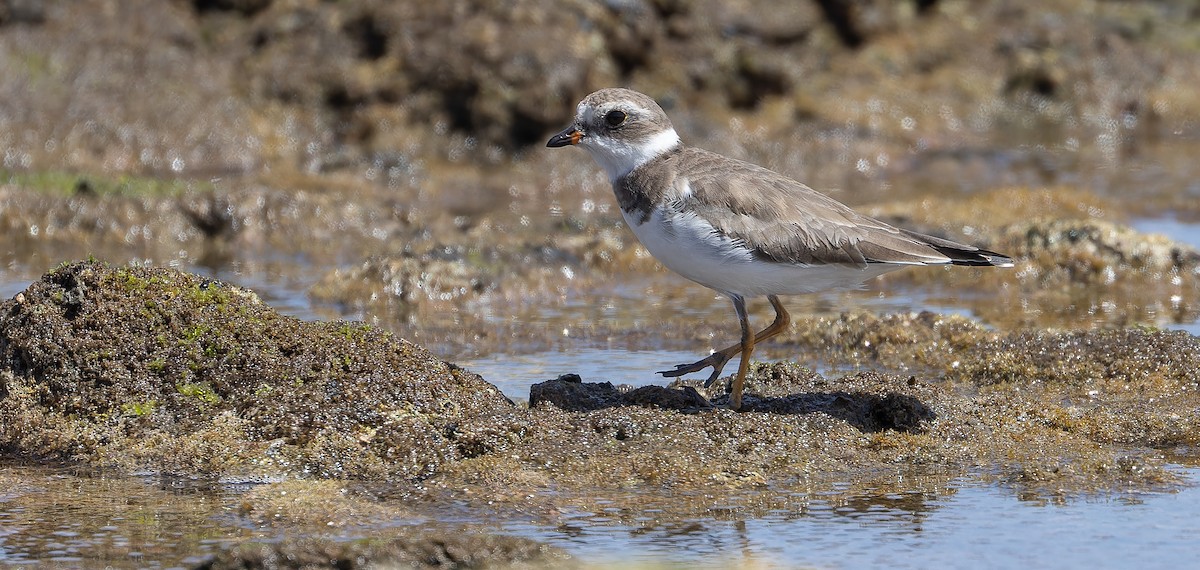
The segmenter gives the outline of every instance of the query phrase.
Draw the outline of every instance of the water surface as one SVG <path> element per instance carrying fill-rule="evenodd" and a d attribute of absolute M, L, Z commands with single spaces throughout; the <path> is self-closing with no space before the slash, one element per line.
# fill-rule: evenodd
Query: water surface
<path fill-rule="evenodd" d="M 707 517 L 692 519 L 671 518 L 654 506 L 673 500 L 669 489 L 647 497 L 641 512 L 605 508 L 603 497 L 597 497 L 594 512 L 564 510 L 555 520 L 521 521 L 477 511 L 471 519 L 430 514 L 416 520 L 376 521 L 352 528 L 312 532 L 340 540 L 388 535 L 388 528 L 413 525 L 435 532 L 488 532 L 524 536 L 562 548 L 585 562 L 604 564 L 646 563 L 715 568 L 742 565 L 761 567 L 890 568 L 1027 567 L 1084 568 L 1181 568 L 1193 563 L 1200 552 L 1200 517 L 1200 488 L 1189 487 L 1177 492 L 1144 492 L 1073 496 L 1025 496 L 1008 487 L 961 480 L 916 491 L 895 491 L 906 484 L 900 477 L 894 490 L 812 492 L 775 488 L 714 499 Z M 0 470 L 9 487 L 0 497 L 0 563 L 10 567 L 99 568 L 167 568 L 193 565 L 219 549 L 244 540 L 273 541 L 283 539 L 282 530 L 258 526 L 238 516 L 236 502 L 247 486 L 180 484 L 157 478 L 80 476 L 55 468 L 8 466 Z M 771 493 L 779 507 L 765 514 L 747 514 L 755 493 Z M 1200 468 L 1175 466 L 1192 481 L 1198 481 Z"/>

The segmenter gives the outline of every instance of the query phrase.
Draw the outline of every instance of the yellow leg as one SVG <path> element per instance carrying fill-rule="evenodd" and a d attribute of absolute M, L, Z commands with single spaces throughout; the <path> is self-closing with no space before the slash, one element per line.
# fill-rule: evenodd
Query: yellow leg
<path fill-rule="evenodd" d="M 738 372 L 732 384 L 730 399 L 732 409 L 740 411 L 745 377 L 748 370 L 749 361 L 752 354 L 756 339 L 756 335 L 751 332 L 743 297 L 734 296 L 733 301 L 741 329 L 741 340 L 740 347 L 741 357 Z"/>
<path fill-rule="evenodd" d="M 710 385 L 718 379 L 725 364 L 744 349 L 743 343 L 739 342 L 714 353 L 705 358 L 693 363 L 678 365 L 674 370 L 658 372 L 666 377 L 676 377 L 701 370 L 708 367 L 712 367 L 713 371 L 705 385 Z M 775 318 L 772 323 L 755 335 L 751 345 L 759 343 L 778 335 L 788 328 L 791 322 L 790 316 L 777 296 L 771 295 L 767 297 L 776 313 Z"/>

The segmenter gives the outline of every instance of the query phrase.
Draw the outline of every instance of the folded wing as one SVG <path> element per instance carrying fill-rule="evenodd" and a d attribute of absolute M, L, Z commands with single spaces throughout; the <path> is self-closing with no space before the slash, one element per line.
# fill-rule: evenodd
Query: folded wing
<path fill-rule="evenodd" d="M 877 263 L 908 265 L 942 264 L 1012 266 L 1012 260 L 1000 254 L 948 240 L 901 229 L 855 212 L 848 207 L 790 178 L 761 167 L 698 149 L 689 148 L 669 158 L 680 162 L 676 171 L 689 173 L 687 178 L 676 179 L 671 186 L 674 199 L 712 224 L 716 231 L 754 246 L 755 253 L 765 259 L 783 263 L 814 265 L 837 264 L 861 266 Z"/>

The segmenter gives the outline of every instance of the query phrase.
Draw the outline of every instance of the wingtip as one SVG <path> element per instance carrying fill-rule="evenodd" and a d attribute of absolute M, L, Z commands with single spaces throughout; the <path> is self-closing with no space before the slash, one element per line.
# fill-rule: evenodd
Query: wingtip
<path fill-rule="evenodd" d="M 1008 256 L 985 250 L 979 250 L 977 253 L 986 260 L 993 266 L 1003 268 L 1009 268 L 1014 267 L 1014 260 Z"/>

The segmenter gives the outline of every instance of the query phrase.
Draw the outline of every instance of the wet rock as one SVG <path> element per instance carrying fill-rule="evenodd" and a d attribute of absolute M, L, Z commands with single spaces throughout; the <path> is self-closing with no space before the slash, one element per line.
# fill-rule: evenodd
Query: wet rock
<path fill-rule="evenodd" d="M 378 538 L 350 541 L 340 541 L 314 538 L 286 540 L 275 543 L 248 543 L 237 546 L 195 566 L 196 570 L 267 570 L 339 568 L 497 568 L 545 568 L 568 567 L 569 556 L 562 551 L 527 539 L 503 536 L 451 533 L 438 534 L 413 532 L 397 538 Z"/>
<path fill-rule="evenodd" d="M 1200 252 L 1193 248 L 1173 241 L 1161 235 L 1142 233 L 1126 226 L 1095 219 L 1064 219 L 1054 220 L 1040 219 L 1010 226 L 1003 231 L 1002 243 L 1011 246 L 1010 253 L 1016 257 L 1028 259 L 1032 266 L 1026 274 L 1042 285 L 1064 281 L 1083 284 L 1096 283 L 1111 283 L 1116 280 L 1135 279 L 1173 274 L 1194 283 L 1200 276 Z"/>
<path fill-rule="evenodd" d="M 580 170 L 577 156 L 521 152 L 570 117 L 577 96 L 599 85 L 626 84 L 658 96 L 691 142 L 791 169 L 858 201 L 920 185 L 894 175 L 931 170 L 929 158 L 955 165 L 928 177 L 936 186 L 1041 183 L 1101 165 L 1137 164 L 1196 116 L 1194 33 L 1186 8 L 1167 3 L 1119 4 L 945 3 L 911 18 L 911 3 L 863 2 L 854 24 L 864 42 L 844 50 L 814 3 L 720 2 L 347 2 L 224 0 L 168 3 L 142 2 L 0 3 L 5 112 L 3 236 L 32 276 L 53 261 L 102 248 L 116 259 L 175 260 L 195 242 L 221 241 L 233 252 L 257 247 L 267 255 L 233 257 L 242 269 L 262 258 L 314 258 L 315 271 L 366 259 L 351 299 L 404 291 L 403 303 L 450 315 L 464 345 L 544 347 L 549 336 L 519 315 L 501 326 L 464 324 L 485 292 L 499 300 L 477 313 L 556 301 L 653 267 L 620 224 L 601 174 Z M 454 499 L 526 503 L 544 489 L 577 491 L 584 506 L 605 490 L 635 490 L 631 512 L 659 496 L 672 512 L 712 517 L 711 493 L 662 493 L 673 488 L 764 489 L 761 506 L 777 500 L 780 480 L 899 488 L 896 472 L 935 471 L 948 481 L 964 474 L 1053 489 L 1136 488 L 1172 480 L 1159 447 L 1196 445 L 1195 343 L 1183 335 L 1157 330 L 1002 333 L 969 319 L 942 315 L 852 315 L 804 320 L 776 343 L 813 347 L 834 362 L 901 374 L 818 375 L 803 369 L 754 367 L 745 414 L 721 409 L 724 385 L 707 394 L 718 406 L 688 414 L 685 392 L 649 386 L 588 411 L 513 407 L 473 377 L 385 334 L 282 319 L 235 289 L 194 278 L 154 284 L 170 272 L 133 273 L 126 291 L 73 267 L 0 306 L 0 441 L 11 454 L 196 473 L 279 471 L 315 476 L 385 478 L 467 490 Z M 1035 200 L 1018 212 L 1011 194 L 947 227 L 940 193 L 927 223 L 1026 260 L 1015 272 L 903 272 L 980 295 L 973 313 L 1009 326 L 1016 315 L 1068 313 L 1029 326 L 1194 321 L 1197 290 L 1192 257 L 1088 221 L 1022 227 L 1033 215 L 1064 217 Z M 236 179 L 218 201 L 112 197 L 98 173 L 215 178 L 260 170 L 276 191 Z M 66 198 L 29 193 L 10 201 L 11 171 L 74 171 Z M 595 338 L 659 338 L 672 303 L 638 305 L 638 330 L 596 327 Z M 593 246 L 564 227 L 616 229 L 623 243 Z M 1096 198 L 1049 189 L 1063 212 L 1090 210 Z M 415 252 L 445 247 L 454 253 L 377 261 L 416 236 Z M 447 160 L 454 171 L 478 169 L 456 181 L 430 173 Z M 655 283 L 649 301 L 685 294 Z M 1014 227 L 1012 250 L 996 238 L 1002 225 Z"/>
<path fill-rule="evenodd" d="M 622 400 L 620 392 L 610 382 L 596 383 L 584 383 L 578 374 L 567 374 L 553 380 L 533 384 L 530 389 L 529 404 L 531 408 L 546 403 L 567 411 L 589 411 L 619 405 Z"/>
<path fill-rule="evenodd" d="M 925 311 L 918 313 L 907 313 L 879 315 L 865 312 L 848 312 L 835 316 L 796 320 L 788 338 L 775 342 L 797 345 L 810 354 L 816 353 L 825 358 L 857 364 L 872 362 L 882 364 L 893 370 L 908 371 L 920 371 L 942 367 L 960 351 L 992 338 L 994 334 L 976 320 L 956 315 L 946 315 Z"/>
<path fill-rule="evenodd" d="M 445 436 L 447 426 L 484 411 L 512 405 L 499 391 L 476 376 L 435 358 L 421 348 L 366 325 L 345 322 L 307 323 L 278 315 L 253 293 L 224 283 L 165 269 L 108 266 L 94 261 L 62 265 L 0 308 L 0 415 L 4 422 L 3 446 L 21 455 L 89 461 L 101 465 L 191 473 L 295 472 L 326 477 L 423 478 L 459 456 L 456 446 Z"/>
<path fill-rule="evenodd" d="M 1015 382 L 1024 385 L 1050 383 L 1074 389 L 1159 389 L 1166 383 L 1183 385 L 1200 384 L 1200 338 L 1182 331 L 1168 331 L 1136 328 L 1116 330 L 1059 332 L 1039 331 L 1025 331 L 991 339 L 970 348 L 964 362 L 950 371 L 949 377 L 985 385 Z"/>
<path fill-rule="evenodd" d="M 724 409 L 726 384 L 721 382 L 710 396 L 717 406 L 694 414 L 616 402 L 613 387 L 558 380 L 559 395 L 587 390 L 602 394 L 595 411 L 566 411 L 555 405 L 536 405 L 527 416 L 512 414 L 458 425 L 457 437 L 503 453 L 476 454 L 447 468 L 447 486 L 462 478 L 499 485 L 496 495 L 522 497 L 529 487 L 612 489 L 709 486 L 741 488 L 792 476 L 833 481 L 902 465 L 907 469 L 976 470 L 981 465 L 999 480 L 1034 490 L 1046 488 L 1098 489 L 1133 484 L 1148 488 L 1173 482 L 1155 448 L 1193 444 L 1197 428 L 1197 338 L 1180 332 L 1133 330 L 1064 333 L 980 334 L 964 338 L 954 349 L 929 354 L 925 374 L 904 376 L 865 371 L 829 379 L 790 363 L 752 365 L 742 413 Z M 680 503 L 670 509 L 686 511 L 690 506 Z M 1140 466 L 1131 471 L 1122 462 Z M 693 505 L 700 513 L 709 506 Z"/>
<path fill-rule="evenodd" d="M 810 381 L 820 377 L 816 373 L 789 363 L 758 364 L 748 388 L 756 393 L 744 400 L 745 410 L 781 414 L 804 414 L 824 412 L 865 432 L 877 432 L 887 430 L 914 432 L 923 430 L 922 423 L 936 419 L 937 415 L 929 406 L 913 396 L 893 391 L 884 393 L 833 391 L 814 393 L 805 391 L 795 392 L 789 385 L 795 385 L 795 378 L 806 378 Z M 889 380 L 872 373 L 861 373 L 854 381 L 873 385 L 886 384 Z M 762 393 L 778 395 L 774 397 L 762 397 Z M 909 384 L 915 383 L 915 376 Z"/>
<path fill-rule="evenodd" d="M 534 387 L 529 408 L 516 407 L 483 380 L 376 329 L 353 323 L 305 323 L 277 315 L 249 291 L 175 271 L 80 262 L 60 267 L 0 307 L 0 443 L 10 454 L 80 461 L 92 465 L 201 474 L 293 473 L 321 478 L 357 478 L 397 482 L 401 494 L 440 489 L 500 502 L 524 500 L 550 487 L 593 495 L 597 489 L 752 488 L 786 480 L 845 481 L 870 473 L 927 467 L 958 474 L 983 469 L 1012 484 L 1101 488 L 1136 479 L 1141 486 L 1169 482 L 1153 448 L 1195 444 L 1199 340 L 1185 333 L 1145 330 L 1062 333 L 999 333 L 929 314 L 890 319 L 846 319 L 832 338 L 858 339 L 834 350 L 856 351 L 872 341 L 861 362 L 920 362 L 920 372 L 906 375 L 862 371 L 830 379 L 793 363 L 752 365 L 742 413 L 727 409 L 727 378 L 702 395 L 688 388 L 650 386 L 628 391 L 567 376 Z M 329 508 L 319 497 L 341 491 L 318 490 L 307 508 L 344 520 L 375 511 L 362 498 Z M 247 500 L 249 516 L 268 516 L 287 503 Z M 1133 457 L 1137 470 L 1121 467 L 1120 457 Z"/>
<path fill-rule="evenodd" d="M 499 487 L 493 492 L 501 496 L 521 496 L 527 485 L 554 485 L 561 489 L 745 488 L 794 477 L 839 477 L 842 469 L 856 470 L 889 461 L 868 446 L 871 438 L 897 434 L 920 434 L 941 419 L 948 395 L 923 384 L 888 375 L 867 374 L 828 381 L 796 365 L 765 366 L 753 365 L 745 403 L 755 402 L 755 411 L 735 412 L 722 406 L 700 409 L 667 409 L 642 405 L 636 401 L 585 411 L 566 411 L 553 404 L 532 406 L 528 419 L 493 417 L 483 424 L 472 422 L 459 426 L 460 439 L 492 442 L 493 448 L 504 452 L 476 456 L 448 467 L 446 483 L 452 489 L 459 478 L 490 481 Z M 921 408 L 938 409 L 936 421 Z M 506 443 L 519 432 L 518 444 Z M 657 387 L 646 394 L 667 390 Z M 559 384 L 579 384 L 560 379 Z M 607 387 L 598 390 L 613 394 Z"/>
<path fill-rule="evenodd" d="M 565 374 L 556 379 L 535 384 L 530 389 L 529 404 L 531 409 L 545 403 L 566 411 L 590 411 L 617 406 L 634 405 L 684 411 L 692 411 L 712 407 L 710 403 L 691 386 L 683 386 L 677 389 L 659 386 L 647 386 L 626 390 L 620 390 L 609 382 L 593 383 L 584 383 L 578 374 Z"/>
<path fill-rule="evenodd" d="M 614 77 L 604 69 L 612 65 L 597 31 L 588 24 L 588 16 L 603 16 L 604 10 L 577 1 L 551 4 L 489 2 L 363 2 L 351 7 L 327 4 L 275 3 L 254 21 L 254 52 L 246 60 L 254 72 L 252 90 L 269 98 L 327 106 L 347 119 L 342 136 L 358 133 L 348 140 L 357 144 L 373 135 L 371 106 L 400 104 L 408 115 L 419 118 L 427 127 L 451 128 L 489 144 L 513 148 L 537 142 L 562 119 L 559 112 L 585 94 L 586 85 L 610 83 Z M 292 64 L 299 57 L 310 63 L 299 73 Z M 353 73 L 358 69 L 373 69 L 376 73 Z"/>
<path fill-rule="evenodd" d="M 38 2 L 37 18 L 44 17 L 44 26 L 0 26 L 13 34 L 0 34 L 0 44 L 45 55 L 34 65 L 6 65 L 3 74 L 14 82 L 5 95 L 20 112 L 3 117 L 3 129 L 29 128 L 27 139 L 14 150 L 29 167 L 33 161 L 44 167 L 98 173 L 178 175 L 185 172 L 238 173 L 261 164 L 261 142 L 247 125 L 257 113 L 243 97 L 231 97 L 232 59 L 213 56 L 203 47 L 206 35 L 197 25 L 193 11 L 184 3 L 136 0 L 121 3 L 85 2 L 69 6 Z M 60 162 L 52 157 L 60 153 L 71 158 Z M 14 8 L 31 3 L 7 2 Z M 49 86 L 72 85 L 68 91 Z M 4 167 L 21 166 L 11 161 Z M 128 81 L 135 76 L 146 81 Z"/>
<path fill-rule="evenodd" d="M 1093 15 L 1069 3 L 1048 7 L 1038 3 L 824 2 L 775 3 L 762 0 L 683 2 L 534 2 L 331 2 L 248 0 L 132 1 L 114 5 L 91 1 L 68 7 L 21 0 L 0 1 L 0 42 L 15 53 L 45 54 L 45 59 L 12 57 L 4 70 L 14 110 L 0 124 L 4 131 L 24 133 L 8 144 L 5 166 L 176 174 L 351 170 L 397 148 L 424 163 L 469 140 L 479 161 L 500 164 L 562 125 L 580 97 L 599 85 L 632 85 L 671 104 L 684 101 L 719 122 L 750 119 L 763 125 L 782 158 L 810 150 L 787 139 L 821 139 L 836 153 L 905 155 L 914 140 L 962 139 L 999 123 L 1030 123 L 1030 116 L 1073 131 L 1069 140 L 1123 139 L 1126 121 L 1142 130 L 1191 117 L 1197 106 L 1193 91 L 1187 7 L 1153 4 L 1130 9 L 1103 5 Z M 851 138 L 868 137 L 883 148 L 841 148 L 846 142 L 829 130 L 845 124 Z M 729 138 L 727 132 L 712 132 L 709 143 Z"/>
<path fill-rule="evenodd" d="M 606 48 L 622 66 L 622 70 L 632 81 L 670 103 L 675 98 L 692 98 L 694 89 L 715 103 L 739 109 L 755 109 L 765 100 L 787 97 L 803 81 L 802 70 L 817 60 L 801 46 L 812 46 L 815 31 L 823 28 L 822 18 L 816 6 L 810 3 L 781 4 L 751 0 L 739 2 L 656 3 L 648 15 L 639 18 L 642 22 L 641 43 L 652 45 L 654 57 L 629 57 L 628 44 L 620 31 L 606 34 Z M 623 15 L 630 10 L 622 8 L 617 12 Z M 609 29 L 611 25 L 600 23 L 602 29 Z M 681 89 L 682 84 L 694 87 Z"/>
<path fill-rule="evenodd" d="M 604 269 L 626 270 L 652 268 L 652 261 L 638 255 L 635 248 L 607 233 L 598 235 L 572 232 L 549 238 L 543 235 L 532 237 L 499 232 L 487 224 L 467 229 L 468 235 L 461 244 L 426 244 L 419 242 L 405 242 L 405 251 L 398 254 L 373 256 L 355 267 L 328 271 L 309 291 L 315 299 L 396 317 L 404 325 L 419 323 L 429 330 L 446 323 L 455 327 L 451 334 L 461 335 L 473 325 L 462 322 L 485 313 L 512 316 L 523 310 L 538 311 L 561 299 L 567 281 L 573 289 L 586 290 L 611 281 L 611 274 Z M 479 323 L 476 334 L 483 334 L 496 323 Z"/>
<path fill-rule="evenodd" d="M 42 24 L 45 19 L 45 8 L 40 0 L 0 0 L 0 26 L 11 24 Z"/>
<path fill-rule="evenodd" d="M 252 15 L 268 7 L 272 2 L 272 0 L 191 0 L 191 4 L 197 12 L 218 11 L 230 11 L 245 15 Z"/>
<path fill-rule="evenodd" d="M 881 208 L 877 213 L 906 227 L 917 227 L 935 235 L 958 237 L 1014 257 L 1016 267 L 980 270 L 958 268 L 897 271 L 880 279 L 889 284 L 918 284 L 928 290 L 960 291 L 975 288 L 970 309 L 985 321 L 1009 328 L 1046 327 L 1129 326 L 1144 323 L 1156 325 L 1194 322 L 1200 312 L 1200 252 L 1194 247 L 1159 234 L 1142 232 L 1114 220 L 1126 215 L 1126 207 L 1078 188 L 1032 188 L 1014 187 L 984 193 L 966 200 L 942 202 L 934 209 L 927 204 L 903 203 Z M 828 331 L 804 331 L 828 337 Z"/>
<path fill-rule="evenodd" d="M 1042 422 L 1052 428 L 1096 443 L 1161 447 L 1196 442 L 1200 419 L 1194 412 L 1200 380 L 1200 338 L 1182 331 L 1139 329 L 1058 332 L 1028 331 L 1002 336 L 969 349 L 946 374 L 947 379 L 982 387 L 981 402 L 1007 397 L 1027 409 L 1027 421 Z"/>
<path fill-rule="evenodd" d="M 636 388 L 623 394 L 623 400 L 629 404 L 655 407 L 689 412 L 712 407 L 711 403 L 707 400 L 694 388 L 690 386 L 684 386 L 680 388 L 664 387 L 652 385 Z"/>
<path fill-rule="evenodd" d="M 447 308 L 461 304 L 466 297 L 476 297 L 493 286 L 494 275 L 479 265 L 457 256 L 447 259 L 441 259 L 432 254 L 420 255 L 405 255 L 398 258 L 372 258 L 347 271 L 336 270 L 326 275 L 311 291 L 316 298 L 351 304 L 360 304 L 375 299 L 386 298 L 410 307 L 432 303 Z"/>
<path fill-rule="evenodd" d="M 399 42 L 409 81 L 424 88 L 432 87 L 440 96 L 432 104 L 441 107 L 440 112 L 456 128 L 490 143 L 513 147 L 540 142 L 545 133 L 561 126 L 560 108 L 571 107 L 590 85 L 616 80 L 608 69 L 611 61 L 589 20 L 598 17 L 586 3 L 564 2 L 552 6 L 534 2 L 476 2 L 464 1 L 433 4 L 415 3 L 406 10 L 403 32 L 407 41 Z M 444 34 L 446 28 L 454 28 L 455 34 Z"/>

